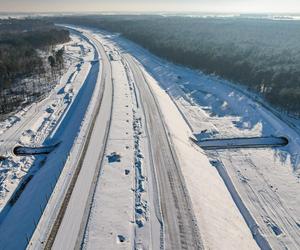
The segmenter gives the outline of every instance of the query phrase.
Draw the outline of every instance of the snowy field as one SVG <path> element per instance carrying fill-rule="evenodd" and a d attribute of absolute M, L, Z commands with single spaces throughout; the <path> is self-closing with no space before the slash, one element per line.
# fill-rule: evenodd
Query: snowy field
<path fill-rule="evenodd" d="M 145 68 L 157 81 L 160 85 L 171 97 L 194 133 L 204 133 L 204 138 L 224 138 L 270 136 L 286 136 L 289 140 L 289 144 L 284 147 L 264 149 L 246 149 L 222 150 L 206 153 L 213 166 L 219 170 L 224 170 L 228 173 L 221 178 L 228 178 L 234 188 L 229 190 L 233 197 L 236 192 L 249 211 L 244 212 L 240 203 L 235 200 L 237 206 L 240 210 L 254 235 L 258 233 L 264 237 L 274 249 L 290 248 L 295 250 L 300 244 L 300 197 L 299 193 L 300 181 L 300 171 L 299 150 L 300 138 L 295 127 L 299 121 L 295 121 L 293 125 L 286 123 L 259 102 L 255 101 L 255 95 L 252 99 L 250 93 L 244 94 L 244 90 L 233 87 L 231 83 L 224 80 L 169 63 L 154 56 L 137 45 L 117 35 L 105 33 L 107 38 L 122 48 L 124 52 L 132 54 L 142 63 Z M 254 224 L 249 223 L 253 218 Z"/>
<path fill-rule="evenodd" d="M 30 238 L 31 233 L 36 227 L 41 215 L 64 165 L 68 158 L 68 154 L 73 145 L 95 86 L 95 78 L 99 69 L 99 63 L 93 61 L 96 55 L 92 45 L 81 37 L 72 33 L 72 41 L 66 44 L 66 58 L 68 61 L 66 73 L 62 77 L 60 81 L 46 99 L 29 107 L 28 111 L 21 113 L 18 122 L 8 128 L 3 134 L 7 139 L 6 144 L 8 159 L 2 162 L 2 167 L 6 167 L 7 171 L 4 180 L 12 177 L 8 175 L 15 172 L 20 173 L 20 177 L 8 182 L 3 182 L 3 185 L 9 183 L 11 189 L 7 193 L 3 198 L 2 209 L 0 216 L 0 240 L 3 245 L 10 249 L 19 249 L 26 246 Z M 34 158 L 31 157 L 33 164 L 28 164 L 28 167 L 23 171 L 21 159 L 25 159 L 29 157 L 17 157 L 11 154 L 13 148 L 9 149 L 8 144 L 12 146 L 18 144 L 30 146 L 39 145 L 56 145 L 59 141 L 59 144 L 52 154 L 46 157 L 40 156 Z M 15 162 L 15 168 L 10 168 L 5 165 L 10 159 Z M 30 139 L 22 142 L 22 138 L 27 135 L 29 129 L 32 130 Z M 15 241 L 8 240 L 13 233 L 15 236 Z M 77 109 L 79 104 L 82 109 Z M 9 201 L 9 196 L 12 197 Z"/>
<path fill-rule="evenodd" d="M 87 68 L 83 64 L 83 60 L 88 58 L 91 48 L 89 44 L 77 36 L 72 35 L 71 42 L 64 44 L 65 48 L 65 72 L 60 80 L 52 91 L 45 99 L 40 102 L 34 103 L 0 123 L 0 139 L 1 143 L 0 150 L 0 155 L 7 159 L 0 161 L 0 212 L 5 205 L 24 176 L 28 174 L 35 160 L 34 156 L 24 156 L 20 157 L 16 156 L 12 153 L 14 146 L 18 145 L 29 146 L 37 146 L 42 145 L 45 140 L 57 125 L 62 115 L 69 105 L 81 86 L 81 82 L 76 79 L 81 77 L 77 75 L 81 70 Z"/>

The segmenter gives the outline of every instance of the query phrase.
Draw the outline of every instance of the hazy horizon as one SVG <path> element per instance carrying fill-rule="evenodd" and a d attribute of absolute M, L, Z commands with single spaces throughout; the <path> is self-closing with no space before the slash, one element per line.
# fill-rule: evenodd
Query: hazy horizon
<path fill-rule="evenodd" d="M 21 0 L 0 0 L 0 12 L 41 12 L 45 13 L 54 12 L 90 12 L 94 13 L 99 12 L 127 12 L 131 13 L 138 12 L 142 13 L 147 12 L 168 12 L 215 13 L 283 13 L 296 14 L 300 13 L 300 2 L 297 0 L 288 0 L 284 1 L 274 0 L 224 0 L 187 0 L 183 2 L 178 0 L 162 0 L 164 1 L 154 0 L 150 1 L 144 0 L 131 0 L 127 1 L 115 0 L 89 0 L 85 1 L 73 0 L 53 0 L 50 2 L 43 2 L 36 0 L 29 0 L 25 3 Z"/>

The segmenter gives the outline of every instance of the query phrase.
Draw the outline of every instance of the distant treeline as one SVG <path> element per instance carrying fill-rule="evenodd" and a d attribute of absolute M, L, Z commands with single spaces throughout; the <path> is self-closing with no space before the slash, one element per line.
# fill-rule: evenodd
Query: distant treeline
<path fill-rule="evenodd" d="M 0 88 L 9 87 L 16 79 L 31 76 L 35 74 L 43 73 L 44 67 L 43 61 L 37 50 L 46 51 L 50 51 L 53 46 L 69 41 L 69 32 L 55 27 L 53 24 L 45 21 L 26 19 L 24 20 L 12 19 L 0 20 Z"/>
<path fill-rule="evenodd" d="M 213 73 L 232 81 L 240 83 L 261 94 L 273 105 L 296 115 L 300 115 L 300 21 L 280 21 L 257 19 L 227 18 L 201 18 L 179 17 L 147 16 L 84 16 L 82 17 L 64 17 L 57 20 L 67 23 L 86 25 L 121 33 L 127 38 L 141 45 L 157 55 L 177 63 L 201 70 L 209 74 Z"/>

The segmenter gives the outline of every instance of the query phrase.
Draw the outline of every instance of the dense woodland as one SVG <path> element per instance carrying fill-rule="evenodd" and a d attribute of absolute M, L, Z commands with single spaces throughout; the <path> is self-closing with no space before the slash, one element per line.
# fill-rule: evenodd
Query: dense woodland
<path fill-rule="evenodd" d="M 122 34 L 127 38 L 139 44 L 158 55 L 174 62 L 198 69 L 210 74 L 216 74 L 229 80 L 245 85 L 250 89 L 259 93 L 275 106 L 292 114 L 300 116 L 300 21 L 278 21 L 263 19 L 229 18 L 202 18 L 180 17 L 146 16 L 137 16 L 99 16 L 77 17 L 64 17 L 59 21 L 92 26 Z"/>
<path fill-rule="evenodd" d="M 22 103 L 33 101 L 35 96 L 37 97 L 43 94 L 49 88 L 45 88 L 45 84 L 42 80 L 48 72 L 46 72 L 50 64 L 50 73 L 57 72 L 63 68 L 63 50 L 53 51 L 55 45 L 69 41 L 69 32 L 65 30 L 58 28 L 49 22 L 45 21 L 30 19 L 21 20 L 15 19 L 9 19 L 0 21 L 0 108 L 1 114 L 13 111 Z M 28 89 L 29 85 L 22 82 L 25 78 L 31 79 L 31 82 L 34 83 L 34 89 Z M 47 78 L 47 82 L 54 79 Z M 48 57 L 45 59 L 45 54 Z M 36 83 L 38 78 L 38 84 Z"/>

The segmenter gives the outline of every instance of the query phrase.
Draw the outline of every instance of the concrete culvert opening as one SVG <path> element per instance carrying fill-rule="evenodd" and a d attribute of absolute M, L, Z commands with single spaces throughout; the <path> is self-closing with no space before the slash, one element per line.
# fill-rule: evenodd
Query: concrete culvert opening
<path fill-rule="evenodd" d="M 206 150 L 224 149 L 245 148 L 263 148 L 282 147 L 288 145 L 289 141 L 288 138 L 284 137 L 277 137 L 273 136 L 265 137 L 249 137 L 241 138 L 243 137 L 237 138 L 224 138 L 202 139 L 198 139 L 202 137 L 198 134 L 194 134 L 197 139 L 197 140 L 191 138 L 191 140 L 203 149 Z"/>
<path fill-rule="evenodd" d="M 54 144 L 56 145 L 47 146 L 35 147 L 31 147 L 21 146 L 19 145 L 14 147 L 13 152 L 16 156 L 20 156 L 35 155 L 43 155 L 51 153 L 59 144 Z"/>

